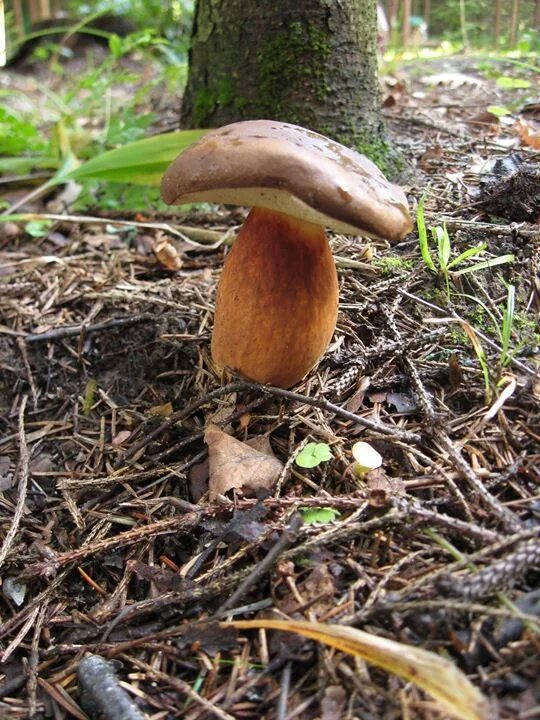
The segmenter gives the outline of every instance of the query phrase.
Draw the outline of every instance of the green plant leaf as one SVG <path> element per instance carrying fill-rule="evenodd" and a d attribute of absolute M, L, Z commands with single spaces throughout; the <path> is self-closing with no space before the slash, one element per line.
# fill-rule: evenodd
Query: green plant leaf
<path fill-rule="evenodd" d="M 475 264 L 466 268 L 453 272 L 453 275 L 456 276 L 462 275 L 468 273 L 476 272 L 480 270 L 490 268 L 499 265 L 514 262 L 515 256 L 511 254 L 501 256 Z"/>
<path fill-rule="evenodd" d="M 64 179 L 77 181 L 90 178 L 114 182 L 123 182 L 144 185 L 159 186 L 163 172 L 177 155 L 207 132 L 206 130 L 185 130 L 167 133 L 136 141 L 97 156 L 70 172 Z"/>
<path fill-rule="evenodd" d="M 327 524 L 334 521 L 340 514 L 339 511 L 332 508 L 322 507 L 315 507 L 311 508 L 300 508 L 299 511 L 301 514 L 305 525 L 318 524 Z"/>
<path fill-rule="evenodd" d="M 478 255 L 482 252 L 487 248 L 487 243 L 481 243 L 478 245 L 473 247 L 466 250 L 450 262 L 447 267 L 450 269 L 454 266 L 458 265 L 465 260 L 471 257 Z"/>
<path fill-rule="evenodd" d="M 503 367 L 507 365 L 510 360 L 509 347 L 510 349 L 511 335 L 514 321 L 515 311 L 515 285 L 508 285 L 506 306 L 504 311 L 501 335 L 502 343 L 501 363 Z"/>
<path fill-rule="evenodd" d="M 44 156 L 34 155 L 32 156 L 25 156 L 0 158 L 0 173 L 5 174 L 25 174 L 29 172 L 33 169 L 55 169 L 59 161 L 51 156 Z"/>
<path fill-rule="evenodd" d="M 43 237 L 47 236 L 53 222 L 47 219 L 39 220 L 35 219 L 28 222 L 25 226 L 25 232 L 31 236 L 36 238 Z"/>
<path fill-rule="evenodd" d="M 501 117 L 513 114 L 506 106 L 493 105 L 489 105 L 486 109 L 488 113 L 492 114 L 496 117 Z"/>
<path fill-rule="evenodd" d="M 430 228 L 434 239 L 437 243 L 438 253 L 438 259 L 441 269 L 444 273 L 448 268 L 448 263 L 451 252 L 451 245 L 449 235 L 445 224 L 442 226 L 437 226 Z"/>
<path fill-rule="evenodd" d="M 325 443 L 308 443 L 296 457 L 295 461 L 298 466 L 304 468 L 312 468 L 318 466 L 321 462 L 325 462 L 331 460 L 333 456 L 328 445 Z"/>
<path fill-rule="evenodd" d="M 531 85 L 530 81 L 521 78 L 509 77 L 505 76 L 501 76 L 497 78 L 496 82 L 499 87 L 506 89 L 526 89 L 532 86 Z"/>
<path fill-rule="evenodd" d="M 429 250 L 427 235 L 424 216 L 424 211 L 425 193 L 420 199 L 417 210 L 417 225 L 419 240 L 420 251 L 425 265 L 431 270 L 436 273 L 437 271 Z"/>

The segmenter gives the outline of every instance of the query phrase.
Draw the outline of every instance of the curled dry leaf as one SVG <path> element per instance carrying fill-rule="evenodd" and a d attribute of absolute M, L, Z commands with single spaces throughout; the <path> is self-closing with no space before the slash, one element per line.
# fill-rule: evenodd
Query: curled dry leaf
<path fill-rule="evenodd" d="M 214 425 L 210 425 L 205 432 L 205 440 L 209 449 L 210 474 L 209 479 L 209 497 L 212 502 L 219 494 L 223 494 L 232 489 L 236 489 L 246 495 L 253 495 L 260 490 L 270 490 L 278 478 L 283 468 L 282 463 L 276 458 L 228 435 Z"/>
<path fill-rule="evenodd" d="M 458 720 L 487 720 L 493 717 L 488 701 L 485 697 L 451 661 L 432 652 L 397 642 L 350 627 L 305 621 L 260 619 L 249 621 L 236 621 L 229 623 L 223 623 L 223 627 L 233 626 L 239 629 L 257 629 L 261 628 L 292 632 L 299 634 L 361 658 L 414 683 L 432 695 L 438 702 L 442 710 Z"/>
<path fill-rule="evenodd" d="M 540 150 L 540 123 L 534 123 L 534 121 L 527 121 L 521 117 L 517 124 L 518 132 L 523 144 L 531 147 L 536 150 Z"/>
<path fill-rule="evenodd" d="M 183 264 L 181 259 L 175 246 L 164 234 L 158 233 L 153 246 L 153 252 L 160 263 L 169 270 L 179 270 Z"/>

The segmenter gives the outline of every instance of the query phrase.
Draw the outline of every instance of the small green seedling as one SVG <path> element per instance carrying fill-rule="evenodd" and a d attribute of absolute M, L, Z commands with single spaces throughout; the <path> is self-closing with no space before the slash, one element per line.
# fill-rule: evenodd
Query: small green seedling
<path fill-rule="evenodd" d="M 307 469 L 317 467 L 320 463 L 330 461 L 333 456 L 328 445 L 325 443 L 312 443 L 307 444 L 297 456 L 295 461 L 298 466 Z"/>
<path fill-rule="evenodd" d="M 299 511 L 303 519 L 304 525 L 323 524 L 327 524 L 335 521 L 340 515 L 339 511 L 332 508 L 322 507 L 315 507 L 311 508 L 300 508 Z"/>
<path fill-rule="evenodd" d="M 417 211 L 417 223 L 420 251 L 425 265 L 434 273 L 442 276 L 445 283 L 447 300 L 450 300 L 450 278 L 472 273 L 506 263 L 513 262 L 515 255 L 509 254 L 487 260 L 481 261 L 472 265 L 458 269 L 455 269 L 468 259 L 479 256 L 488 248 L 485 242 L 461 252 L 457 257 L 451 258 L 452 250 L 450 237 L 446 225 L 429 227 L 436 249 L 437 266 L 434 261 L 427 234 L 424 216 L 424 210 L 425 194 L 420 200 Z"/>

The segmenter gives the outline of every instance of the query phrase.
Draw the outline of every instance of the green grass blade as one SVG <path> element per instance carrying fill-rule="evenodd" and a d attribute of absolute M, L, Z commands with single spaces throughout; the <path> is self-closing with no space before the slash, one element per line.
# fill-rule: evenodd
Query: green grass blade
<path fill-rule="evenodd" d="M 511 336 L 515 312 L 515 285 L 508 285 L 507 300 L 506 307 L 504 311 L 503 317 L 501 337 L 502 344 L 501 363 L 503 367 L 507 365 L 510 360 L 509 347 L 510 349 Z"/>
<path fill-rule="evenodd" d="M 490 268 L 499 265 L 514 262 L 515 256 L 511 254 L 507 254 L 502 256 L 481 262 L 454 272 L 452 274 L 456 276 L 462 275 L 468 273 L 476 272 L 480 270 Z"/>
<path fill-rule="evenodd" d="M 50 156 L 37 156 L 4 157 L 0 159 L 0 174 L 24 174 L 28 173 L 32 170 L 39 169 L 56 169 L 58 163 L 57 159 Z"/>
<path fill-rule="evenodd" d="M 478 255 L 482 252 L 487 248 L 487 243 L 481 243 L 478 245 L 468 249 L 463 252 L 458 256 L 451 261 L 448 265 L 448 269 L 450 269 L 454 266 L 458 265 L 465 260 L 471 257 Z"/>
<path fill-rule="evenodd" d="M 445 224 L 444 226 L 436 226 L 430 229 L 437 243 L 438 251 L 438 259 L 440 267 L 445 272 L 448 268 L 448 263 L 451 252 L 451 245 L 449 235 Z"/>
<path fill-rule="evenodd" d="M 172 132 L 159 135 L 130 143 L 124 146 L 101 154 L 73 170 L 61 179 L 66 180 L 72 180 L 95 179 L 113 182 L 122 182 L 140 185 L 147 185 L 158 186 L 163 173 L 172 160 L 187 147 L 197 140 L 207 131 L 198 129 Z"/>
<path fill-rule="evenodd" d="M 436 273 L 437 271 L 429 250 L 427 235 L 424 216 L 424 211 L 425 193 L 419 201 L 417 212 L 417 225 L 420 251 L 425 265 L 431 270 Z"/>

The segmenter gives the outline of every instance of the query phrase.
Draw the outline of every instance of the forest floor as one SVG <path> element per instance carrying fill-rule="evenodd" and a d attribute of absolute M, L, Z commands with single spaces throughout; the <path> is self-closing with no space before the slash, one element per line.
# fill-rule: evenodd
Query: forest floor
<path fill-rule="evenodd" d="M 215 289 L 231 234 L 241 225 L 244 211 L 207 207 L 182 214 L 147 208 L 138 213 L 98 205 L 73 213 L 68 195 L 56 191 L 24 201 L 37 177 L 1 179 L 0 198 L 42 218 L 49 212 L 67 216 L 46 226 L 12 221 L 0 225 L 0 561 L 2 565 L 0 718 L 97 718 L 91 695 L 103 693 L 103 676 L 123 699 L 112 700 L 103 717 L 120 717 L 115 702 L 126 702 L 126 718 L 217 718 L 430 719 L 451 717 L 416 685 L 349 654 L 291 634 L 219 627 L 217 621 L 263 618 L 298 619 L 351 627 L 449 658 L 489 700 L 492 710 L 457 717 L 540 718 L 540 540 L 540 383 L 538 372 L 540 289 L 540 198 L 539 105 L 530 102 L 531 90 L 502 87 L 496 78 L 515 74 L 514 64 L 496 61 L 487 73 L 485 59 L 462 57 L 409 63 L 382 77 L 384 108 L 391 135 L 409 163 L 404 185 L 413 209 L 425 192 L 425 224 L 442 238 L 440 247 L 430 241 L 433 269 L 420 252 L 417 228 L 399 245 L 333 235 L 341 291 L 338 324 L 330 349 L 292 393 L 215 375 L 208 355 Z M 226 491 L 209 467 L 205 428 L 212 424 L 240 441 L 266 438 L 281 466 L 257 498 L 234 485 L 238 448 L 212 430 L 234 490 Z M 35 102 L 51 78 L 7 70 L 2 81 L 25 93 L 7 96 L 14 105 Z M 382 455 L 382 467 L 361 477 L 354 470 L 353 445 L 365 440 Z M 171 108 L 156 94 L 148 98 L 157 114 L 155 128 L 171 127 Z M 79 672 L 87 653 L 118 661 L 116 680 L 107 666 Z M 487 246 L 448 268 L 448 262 L 481 243 Z M 153 226 L 156 222 L 182 228 L 184 239 Z"/>

